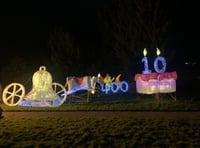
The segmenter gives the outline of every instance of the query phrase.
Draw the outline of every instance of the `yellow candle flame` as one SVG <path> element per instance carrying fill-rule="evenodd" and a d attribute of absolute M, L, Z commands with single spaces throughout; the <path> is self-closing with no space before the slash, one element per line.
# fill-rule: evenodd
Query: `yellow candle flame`
<path fill-rule="evenodd" d="M 160 54 L 160 51 L 158 47 L 156 52 L 157 56 L 161 55 Z"/>
<path fill-rule="evenodd" d="M 99 78 L 101 75 L 99 72 L 97 77 Z"/>
<path fill-rule="evenodd" d="M 146 48 L 144 48 L 143 53 L 144 57 L 145 56 L 147 55 L 147 51 Z"/>

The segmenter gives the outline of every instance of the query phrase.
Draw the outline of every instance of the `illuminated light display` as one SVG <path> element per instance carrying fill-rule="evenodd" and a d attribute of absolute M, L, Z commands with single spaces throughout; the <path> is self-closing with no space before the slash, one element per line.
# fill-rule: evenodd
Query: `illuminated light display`
<path fill-rule="evenodd" d="M 120 84 L 120 90 L 125 93 L 127 92 L 129 87 L 128 88 L 128 83 L 126 81 L 122 81 Z"/>
<path fill-rule="evenodd" d="M 24 100 L 19 103 L 18 105 L 21 106 L 28 106 L 43 107 L 47 106 L 51 107 L 58 106 L 64 103 L 65 100 L 67 96 L 66 95 L 62 95 L 60 94 L 66 93 L 66 89 L 61 84 L 52 82 L 53 80 L 51 74 L 47 71 L 45 66 L 41 66 L 38 71 L 35 72 L 32 78 L 32 81 L 33 85 L 31 90 L 28 94 L 24 96 Z"/>
<path fill-rule="evenodd" d="M 41 98 L 44 100 L 49 100 L 51 99 L 56 100 L 56 98 L 58 98 L 57 94 L 55 92 L 52 88 L 51 83 L 52 85 L 52 77 L 50 73 L 45 70 L 47 69 L 43 66 L 41 66 L 39 70 L 40 71 L 35 72 L 32 78 L 33 85 L 32 90 L 24 97 L 28 100 L 41 100 Z"/>
<path fill-rule="evenodd" d="M 160 83 L 159 87 L 160 89 L 160 93 L 164 93 L 175 92 L 176 90 L 176 81 L 173 79 L 163 79 L 165 80 L 161 80 Z"/>
<path fill-rule="evenodd" d="M 100 73 L 97 77 L 95 76 L 73 77 L 67 77 L 66 80 L 65 87 L 60 84 L 52 81 L 53 80 L 51 74 L 47 71 L 45 66 L 40 66 L 39 70 L 34 73 L 32 79 L 33 84 L 32 87 L 31 91 L 26 95 L 25 94 L 25 90 L 24 86 L 20 84 L 15 82 L 8 85 L 7 85 L 3 91 L 2 95 L 2 99 L 5 104 L 9 106 L 17 106 L 15 105 L 24 106 L 45 107 L 54 107 L 62 105 L 65 101 L 68 95 L 80 90 L 87 90 L 87 91 L 92 93 L 93 94 L 95 93 L 96 83 L 101 82 L 102 77 L 101 79 Z M 68 90 L 65 89 L 68 88 Z M 86 96 L 89 97 L 89 95 Z"/>
<path fill-rule="evenodd" d="M 115 79 L 115 81 L 119 86 L 121 82 L 120 80 L 121 74 L 117 75 L 117 77 Z"/>
<path fill-rule="evenodd" d="M 105 78 L 103 80 L 105 84 L 105 85 L 109 87 L 112 83 L 112 82 L 115 78 L 114 77 L 112 78 L 110 77 L 108 73 L 107 73 Z"/>
<path fill-rule="evenodd" d="M 112 82 L 111 87 L 112 92 L 115 93 L 119 90 L 119 86 L 118 85 L 116 82 Z"/>
<path fill-rule="evenodd" d="M 110 86 L 106 85 L 106 84 L 102 86 L 101 87 L 101 91 L 106 93 L 107 95 L 109 91 L 113 91 L 111 92 L 116 93 L 120 90 L 125 93 L 128 91 L 128 83 L 124 81 L 121 81 L 120 85 L 119 86 L 116 82 L 112 82 Z"/>
<path fill-rule="evenodd" d="M 31 90 L 26 96 L 25 94 L 25 90 L 24 86 L 18 83 L 14 82 L 6 86 L 3 91 L 2 99 L 5 104 L 9 106 L 17 106 L 15 105 L 23 106 L 27 106 L 46 107 L 55 107 L 60 105 L 63 104 L 67 96 L 66 93 L 66 89 L 61 84 L 51 81 L 53 80 L 51 74 L 47 71 L 45 66 L 41 66 L 38 71 L 35 72 L 32 78 L 33 85 Z"/>
<path fill-rule="evenodd" d="M 96 82 L 97 84 L 98 82 L 99 76 L 95 77 L 97 76 L 85 76 L 81 77 L 71 76 L 69 77 L 67 77 L 66 80 L 65 87 L 67 87 L 68 88 L 67 93 L 68 95 L 76 92 L 82 90 L 86 90 L 93 94 L 95 93 Z"/>
<path fill-rule="evenodd" d="M 154 68 L 157 73 L 161 73 L 165 72 L 166 68 L 166 61 L 164 57 L 159 56 L 160 55 L 160 51 L 157 47 L 157 55 L 158 57 L 154 60 Z M 162 65 L 160 69 L 159 65 L 159 63 L 160 61 Z"/>
<path fill-rule="evenodd" d="M 148 60 L 146 56 L 147 55 L 147 51 L 145 47 L 143 51 L 144 58 L 143 56 L 142 61 L 144 64 L 144 70 L 142 72 L 143 74 L 147 74 L 151 73 L 151 69 L 150 71 L 148 65 Z"/>
<path fill-rule="evenodd" d="M 111 78 L 107 73 L 106 76 L 103 80 L 103 82 L 105 83 L 101 84 L 101 91 L 106 93 L 107 95 L 109 91 L 113 91 L 111 92 L 116 93 L 120 90 L 125 93 L 126 92 L 128 91 L 128 83 L 125 81 L 121 81 L 119 80 L 121 75 L 121 74 L 119 75 L 115 78 L 113 76 L 112 80 Z M 115 82 L 112 81 L 115 79 L 115 81 Z"/>
<path fill-rule="evenodd" d="M 157 51 L 156 52 L 158 57 L 156 59 L 155 57 L 154 63 L 153 65 L 155 70 L 157 73 L 161 73 L 165 72 L 166 68 L 166 61 L 164 57 L 158 55 L 160 55 L 160 51 L 157 47 Z M 142 61 L 144 64 L 144 70 L 141 72 L 144 74 L 150 74 L 151 72 L 151 70 L 149 70 L 148 62 L 148 58 L 146 57 L 147 51 L 145 47 L 143 51 L 144 57 L 143 56 Z M 159 66 L 159 63 L 161 63 L 161 66 Z"/>
<path fill-rule="evenodd" d="M 165 73 L 163 73 L 155 75 L 155 73 L 149 74 L 136 74 L 134 80 L 135 78 L 136 84 L 136 90 L 138 93 L 145 94 L 165 93 L 177 92 L 176 91 L 176 86 L 177 74 L 175 71 L 170 73 L 169 72 Z"/>
<path fill-rule="evenodd" d="M 146 70 L 142 71 L 142 74 L 136 74 L 134 78 L 136 82 L 136 90 L 138 93 L 145 94 L 167 93 L 177 92 L 176 91 L 176 85 L 177 75 L 176 71 L 172 72 L 165 72 L 166 70 L 166 61 L 164 57 L 160 56 L 160 51 L 157 47 L 157 52 L 156 50 L 157 56 L 154 61 L 154 68 L 156 72 L 150 73 L 148 72 L 152 71 L 148 69 L 148 65 L 144 65 L 145 69 Z M 145 64 L 149 64 L 148 63 L 146 56 L 146 47 L 143 52 L 144 56 L 142 60 Z M 160 63 L 162 64 L 159 64 Z"/>
<path fill-rule="evenodd" d="M 108 94 L 108 93 L 110 90 L 110 86 L 104 85 L 102 86 L 101 87 L 101 91 L 107 94 Z"/>

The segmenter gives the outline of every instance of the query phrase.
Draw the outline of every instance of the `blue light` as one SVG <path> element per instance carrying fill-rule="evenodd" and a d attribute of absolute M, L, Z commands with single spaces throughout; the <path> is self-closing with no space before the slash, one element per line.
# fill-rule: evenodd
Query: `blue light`
<path fill-rule="evenodd" d="M 119 86 L 118 85 L 116 82 L 112 82 L 111 87 L 112 92 L 115 93 L 119 90 Z"/>
<path fill-rule="evenodd" d="M 154 61 L 154 68 L 157 73 L 164 73 L 166 69 L 166 61 L 164 57 L 158 56 Z M 159 62 L 163 63 L 162 64 L 162 68 L 159 67 Z"/>
<path fill-rule="evenodd" d="M 106 93 L 107 95 L 110 90 L 110 86 L 106 85 L 103 85 L 101 89 L 101 91 Z"/>
<path fill-rule="evenodd" d="M 125 93 L 128 91 L 128 83 L 126 81 L 122 81 L 122 83 L 121 81 L 119 86 L 116 82 L 112 82 L 111 85 L 103 85 L 101 89 L 101 91 L 106 93 L 107 95 L 109 91 L 113 91 L 111 92 L 116 93 L 120 90 Z"/>
<path fill-rule="evenodd" d="M 125 93 L 126 92 L 128 91 L 128 83 L 124 81 L 123 80 L 120 84 L 120 90 Z M 124 84 L 124 88 L 123 86 Z"/>
<path fill-rule="evenodd" d="M 144 74 L 150 74 L 151 73 L 151 69 L 150 71 L 148 65 L 148 60 L 146 56 L 142 58 L 142 62 L 144 62 L 144 70 L 141 72 Z"/>

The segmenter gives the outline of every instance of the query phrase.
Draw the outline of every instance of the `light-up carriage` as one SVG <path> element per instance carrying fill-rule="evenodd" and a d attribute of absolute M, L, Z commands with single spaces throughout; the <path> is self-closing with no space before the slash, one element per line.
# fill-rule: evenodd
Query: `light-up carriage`
<path fill-rule="evenodd" d="M 52 82 L 52 78 L 51 74 L 47 71 L 45 66 L 41 66 L 38 71 L 37 71 L 33 74 L 32 81 L 32 89 L 29 93 L 25 95 L 25 89 L 23 85 L 15 82 L 8 85 L 4 88 L 2 95 L 2 99 L 5 104 L 9 106 L 17 106 L 17 105 L 21 106 L 25 106 L 44 107 L 54 107 L 62 105 L 65 101 L 67 97 L 67 93 L 65 87 L 62 85 L 58 83 L 54 82 Z"/>

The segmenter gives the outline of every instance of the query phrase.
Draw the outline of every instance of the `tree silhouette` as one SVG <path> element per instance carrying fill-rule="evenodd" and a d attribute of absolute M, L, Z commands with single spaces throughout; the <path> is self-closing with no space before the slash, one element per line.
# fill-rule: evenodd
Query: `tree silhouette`
<path fill-rule="evenodd" d="M 136 57 L 141 54 L 144 47 L 145 47 L 155 54 L 156 47 L 163 49 L 167 43 L 166 42 L 168 37 L 168 33 L 170 26 L 171 19 L 166 6 L 166 1 L 165 3 L 158 0 L 147 0 L 149 1 L 141 0 L 113 0 L 110 4 L 105 6 L 103 10 L 99 14 L 99 26 L 102 30 L 103 42 L 103 49 L 109 50 L 109 54 L 116 58 L 116 62 L 119 67 L 124 68 L 130 67 Z M 172 9 L 169 10 L 172 11 Z"/>
<path fill-rule="evenodd" d="M 8 63 L 1 67 L 0 72 L 0 73 L 1 82 L 3 86 L 4 87 L 10 83 L 15 82 L 21 83 L 25 85 L 31 81 L 31 75 L 28 66 L 23 58 L 19 57 L 20 56 L 16 56 L 12 58 Z"/>
<path fill-rule="evenodd" d="M 55 31 L 50 34 L 49 42 L 48 43 L 48 47 L 50 48 L 51 54 L 51 60 L 52 62 L 58 77 L 65 77 L 67 73 L 67 75 L 71 75 L 77 72 L 81 62 L 80 61 L 80 52 L 79 48 L 75 47 L 75 45 L 71 36 L 69 32 L 65 32 L 62 28 L 56 28 Z"/>

